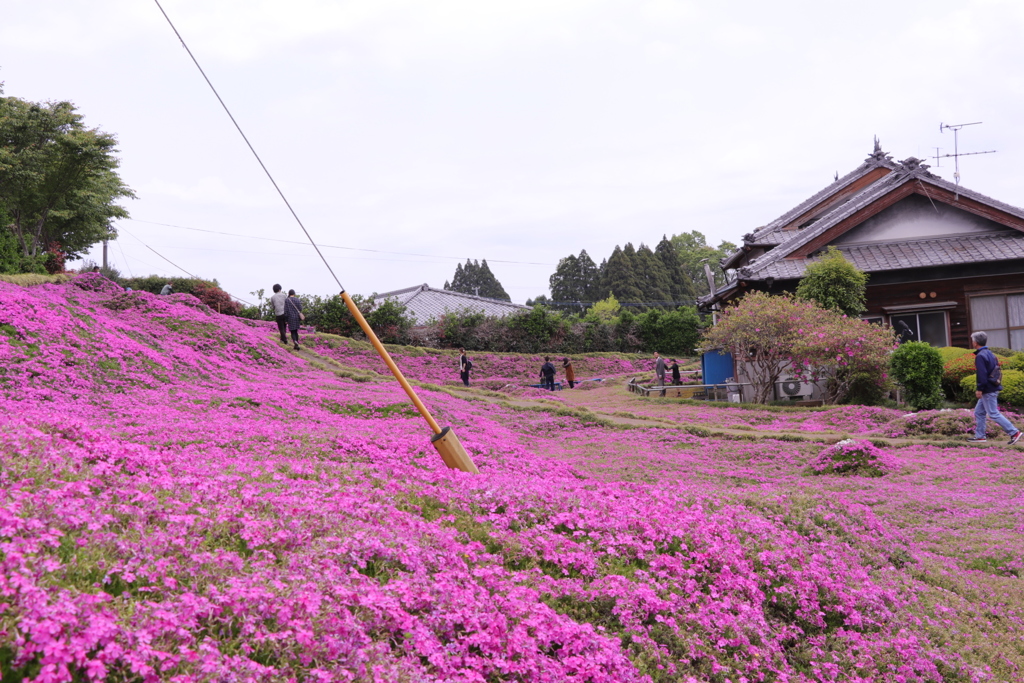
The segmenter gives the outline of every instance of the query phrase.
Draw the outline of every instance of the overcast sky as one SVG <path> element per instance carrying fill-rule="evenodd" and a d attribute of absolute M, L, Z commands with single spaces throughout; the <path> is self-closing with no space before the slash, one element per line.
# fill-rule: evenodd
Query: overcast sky
<path fill-rule="evenodd" d="M 585 248 L 598 263 L 617 243 L 654 244 L 664 235 L 699 229 L 716 245 L 765 224 L 859 164 L 871 150 L 874 134 L 896 159 L 952 152 L 953 136 L 938 124 L 984 121 L 960 133 L 960 151 L 999 150 L 961 160 L 962 184 L 1011 204 L 1024 207 L 1024 75 L 1024 2 L 1013 0 L 810 2 L 777 1 L 373 0 L 161 0 L 164 7 L 316 240 L 326 246 L 324 253 L 348 290 L 366 294 L 451 279 L 458 258 L 486 259 L 515 302 L 544 293 L 558 259 Z M 126 274 L 182 274 L 144 244 L 191 273 L 217 280 L 232 294 L 251 301 L 250 292 L 278 282 L 301 293 L 328 294 L 338 290 L 310 246 L 269 241 L 305 239 L 152 0 L 1 0 L 0 75 L 7 95 L 33 100 L 72 100 L 90 125 L 118 135 L 122 177 L 138 194 L 109 254 L 113 265 Z M 952 180 L 951 159 L 936 172 Z"/>

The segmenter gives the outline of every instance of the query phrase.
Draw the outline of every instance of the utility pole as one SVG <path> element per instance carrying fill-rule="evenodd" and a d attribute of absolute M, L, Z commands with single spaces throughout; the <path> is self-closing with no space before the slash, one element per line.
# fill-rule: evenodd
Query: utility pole
<path fill-rule="evenodd" d="M 108 240 L 104 238 L 103 242 L 102 261 L 102 268 L 105 272 L 108 268 Z"/>

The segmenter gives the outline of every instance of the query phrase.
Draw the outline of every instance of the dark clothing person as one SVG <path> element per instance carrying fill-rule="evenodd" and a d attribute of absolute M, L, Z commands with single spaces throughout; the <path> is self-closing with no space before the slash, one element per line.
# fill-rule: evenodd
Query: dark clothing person
<path fill-rule="evenodd" d="M 977 402 L 975 410 L 976 427 L 975 436 L 971 441 L 983 443 L 986 439 L 986 419 L 991 419 L 1011 437 L 1010 444 L 1015 444 L 1020 438 L 1020 433 L 1008 419 L 998 411 L 998 396 L 1002 388 L 1000 381 L 1001 373 L 996 357 L 987 346 L 979 346 L 974 352 L 975 356 L 976 376 L 976 390 Z"/>
<path fill-rule="evenodd" d="M 470 371 L 472 367 L 472 363 L 468 359 L 465 353 L 462 353 L 459 358 L 460 368 L 460 377 L 464 385 L 468 387 L 469 385 L 469 381 Z"/>
<path fill-rule="evenodd" d="M 285 306 L 285 313 L 289 330 L 290 330 L 293 343 L 296 350 L 300 349 L 299 344 L 298 331 L 301 323 L 304 318 L 301 312 L 302 306 L 301 300 L 297 296 L 291 295 L 286 299 Z"/>
<path fill-rule="evenodd" d="M 549 361 L 545 361 L 541 368 L 540 374 L 542 381 L 542 385 L 551 391 L 555 391 L 554 380 L 556 370 L 555 366 Z"/>
<path fill-rule="evenodd" d="M 570 389 L 574 388 L 575 380 L 574 370 L 572 364 L 573 363 L 567 358 L 563 360 L 563 370 Z"/>
<path fill-rule="evenodd" d="M 679 385 L 681 381 L 679 366 L 677 362 L 673 361 L 670 367 L 672 375 L 672 385 Z"/>

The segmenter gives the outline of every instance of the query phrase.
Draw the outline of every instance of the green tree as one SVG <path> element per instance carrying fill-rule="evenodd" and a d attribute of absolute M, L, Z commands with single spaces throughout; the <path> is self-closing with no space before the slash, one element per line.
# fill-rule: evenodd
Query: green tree
<path fill-rule="evenodd" d="M 607 262 L 602 284 L 606 291 L 610 291 L 620 302 L 638 302 L 643 300 L 643 292 L 634 271 L 634 264 L 635 250 L 628 242 L 625 248 L 616 246 Z"/>
<path fill-rule="evenodd" d="M 135 196 L 117 174 L 116 139 L 113 135 L 85 127 L 82 117 L 71 102 L 32 103 L 15 97 L 0 97 L 0 212 L 6 216 L 5 228 L 14 234 L 24 257 L 36 257 L 56 243 L 67 258 L 78 258 L 95 243 L 116 236 L 110 221 L 116 218 L 127 218 L 129 213 L 115 201 Z"/>
<path fill-rule="evenodd" d="M 451 282 L 445 282 L 444 289 L 446 290 L 506 301 L 512 301 L 490 269 L 485 259 L 481 262 L 467 259 L 465 265 L 457 264 L 455 273 Z"/>
<path fill-rule="evenodd" d="M 596 302 L 587 312 L 586 319 L 601 323 L 610 323 L 618 317 L 621 309 L 620 305 L 614 294 L 610 293 L 607 298 Z"/>
<path fill-rule="evenodd" d="M 821 307 L 855 317 L 866 311 L 866 286 L 869 276 L 858 269 L 843 256 L 842 252 L 830 245 L 818 261 L 808 265 L 805 274 L 799 283 L 796 292 L 799 298 L 817 303 Z"/>
<path fill-rule="evenodd" d="M 643 301 L 654 307 L 665 308 L 674 308 L 672 295 L 672 281 L 663 263 L 647 245 L 641 244 L 635 255 L 634 262 L 635 274 L 640 284 L 643 295 Z"/>
<path fill-rule="evenodd" d="M 598 291 L 598 269 L 585 250 L 581 250 L 579 257 L 571 255 L 560 260 L 555 272 L 549 279 L 549 285 L 553 301 L 561 302 L 582 302 L 580 303 L 565 303 L 556 305 L 557 309 L 575 312 L 582 312 L 589 302 L 595 301 L 595 295 Z"/>
<path fill-rule="evenodd" d="M 661 262 L 670 280 L 670 298 L 679 306 L 679 302 L 696 300 L 696 294 L 692 281 L 684 266 L 674 245 L 665 235 L 655 248 L 655 254 Z"/>
<path fill-rule="evenodd" d="M 926 410 L 938 408 L 942 400 L 941 384 L 943 373 L 943 365 L 940 352 L 926 342 L 904 342 L 892 354 L 890 363 L 894 377 L 905 388 L 907 401 L 915 410 Z"/>
<path fill-rule="evenodd" d="M 725 284 L 725 276 L 718 264 L 721 259 L 735 251 L 737 245 L 723 240 L 717 249 L 708 245 L 705 236 L 698 231 L 694 230 L 688 233 L 684 232 L 673 236 L 670 240 L 675 247 L 681 264 L 691 282 L 695 296 L 702 296 L 710 294 L 703 266 L 705 262 L 710 265 L 715 278 L 716 288 Z"/>

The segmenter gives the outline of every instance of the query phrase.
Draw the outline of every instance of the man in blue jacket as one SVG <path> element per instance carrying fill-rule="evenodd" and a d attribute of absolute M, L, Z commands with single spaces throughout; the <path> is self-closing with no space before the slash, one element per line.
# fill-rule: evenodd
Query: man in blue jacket
<path fill-rule="evenodd" d="M 996 358 L 987 345 L 987 332 L 977 331 L 971 337 L 974 348 L 977 383 L 976 388 L 976 396 L 978 400 L 975 410 L 976 426 L 974 437 L 968 438 L 969 443 L 986 443 L 986 418 L 993 419 L 1010 437 L 1009 445 L 1016 444 L 1021 438 L 1022 432 L 1014 427 L 1012 423 L 999 412 L 997 403 L 999 391 L 1001 391 L 1001 371 Z"/>

